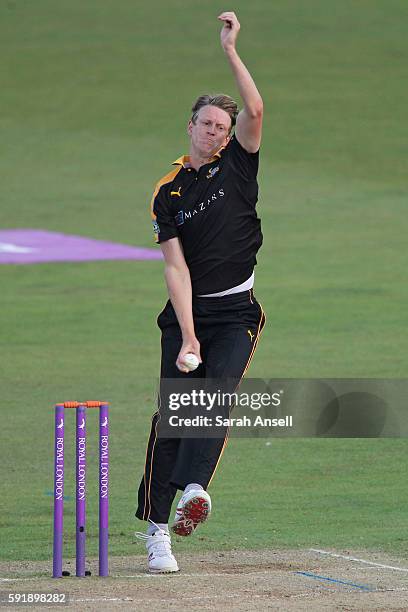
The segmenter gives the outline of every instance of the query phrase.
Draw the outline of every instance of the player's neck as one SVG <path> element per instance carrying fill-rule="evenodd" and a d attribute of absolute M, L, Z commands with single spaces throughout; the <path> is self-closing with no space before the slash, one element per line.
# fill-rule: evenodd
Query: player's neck
<path fill-rule="evenodd" d="M 200 152 L 191 147 L 189 154 L 189 163 L 191 167 L 198 171 L 200 167 L 211 162 L 213 159 L 216 151 L 211 155 L 209 157 L 205 157 L 200 154 Z"/>
<path fill-rule="evenodd" d="M 190 151 L 189 160 L 189 165 L 197 171 L 198 171 L 200 167 L 208 163 L 209 163 L 213 156 L 212 156 L 208 158 L 199 156 Z"/>

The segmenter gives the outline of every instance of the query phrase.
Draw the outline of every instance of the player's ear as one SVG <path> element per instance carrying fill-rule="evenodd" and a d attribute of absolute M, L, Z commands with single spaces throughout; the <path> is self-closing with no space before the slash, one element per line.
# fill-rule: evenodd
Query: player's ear
<path fill-rule="evenodd" d="M 188 121 L 187 130 L 187 134 L 191 136 L 192 128 L 192 124 L 193 126 L 191 119 Z"/>

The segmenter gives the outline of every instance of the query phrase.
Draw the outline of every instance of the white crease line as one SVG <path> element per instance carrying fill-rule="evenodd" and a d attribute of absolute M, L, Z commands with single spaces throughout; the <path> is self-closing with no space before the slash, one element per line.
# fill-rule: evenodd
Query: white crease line
<path fill-rule="evenodd" d="M 203 574 L 205 573 L 187 573 L 183 572 L 160 574 L 149 574 L 151 573 L 132 575 L 114 575 L 109 577 L 114 578 L 130 578 L 128 579 L 137 578 L 170 578 L 172 579 L 177 577 L 181 578 L 188 577 L 203 577 L 207 578 L 218 577 L 230 576 L 237 577 L 242 575 L 246 576 L 255 575 L 266 574 L 270 574 L 270 571 L 260 571 L 254 572 L 233 572 L 211 573 Z"/>
<path fill-rule="evenodd" d="M 50 580 L 54 580 L 51 575 L 49 577 L 45 576 L 22 577 L 18 578 L 0 578 L 0 582 L 6 582 L 27 581 L 33 581 Z"/>
<path fill-rule="evenodd" d="M 168 603 L 172 601 L 179 601 L 178 596 L 173 596 L 173 597 L 157 599 L 143 599 L 126 597 L 120 598 L 121 597 L 115 598 L 102 597 L 94 598 L 75 598 L 77 599 L 70 598 L 69 603 L 80 603 L 121 601 L 125 602 L 148 603 Z M 183 600 L 194 601 L 208 600 L 224 598 L 242 598 L 242 593 L 237 593 L 235 594 L 205 595 L 191 596 L 187 597 L 183 593 Z M 250 598 L 261 598 L 263 595 L 255 594 L 250 594 Z M 269 593 L 267 598 L 270 598 Z"/>
<path fill-rule="evenodd" d="M 24 581 L 22 580 L 35 580 L 36 578 L 0 578 L 0 581 L 3 582 Z M 39 579 L 41 578 L 37 578 L 37 581 Z"/>
<path fill-rule="evenodd" d="M 166 578 L 173 579 L 177 577 L 181 578 L 194 577 L 208 578 L 229 576 L 238 577 L 242 575 L 246 576 L 255 575 L 269 574 L 273 569 L 267 571 L 247 572 L 233 572 L 211 573 L 203 574 L 205 573 L 190 573 L 178 572 L 162 574 L 154 574 L 146 573 L 134 575 L 111 575 L 106 578 L 113 579 L 134 579 L 138 578 L 143 579 L 143 578 L 160 579 Z M 27 581 L 50 580 L 54 580 L 51 576 L 39 576 L 15 578 L 0 578 L 0 582 Z M 64 582 L 70 578 L 77 578 L 73 575 L 57 579 Z M 91 577 L 99 578 L 98 573 Z"/>
<path fill-rule="evenodd" d="M 343 559 L 348 561 L 352 561 L 361 563 L 386 569 L 389 569 L 404 572 L 408 572 L 408 568 L 402 568 L 394 566 L 373 562 L 366 560 L 345 555 L 338 554 L 327 551 L 316 549 L 311 548 L 309 551 L 329 556 Z"/>
<path fill-rule="evenodd" d="M 76 599 L 70 598 L 67 604 L 78 603 L 103 602 L 119 602 L 117 601 L 126 602 L 133 602 L 134 600 L 133 598 L 127 597 L 114 597 L 110 598 L 106 597 L 100 597 L 96 598 L 84 598 Z"/>

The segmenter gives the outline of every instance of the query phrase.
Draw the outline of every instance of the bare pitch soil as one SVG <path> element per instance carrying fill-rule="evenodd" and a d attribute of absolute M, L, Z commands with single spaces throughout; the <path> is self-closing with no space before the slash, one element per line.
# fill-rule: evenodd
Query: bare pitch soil
<path fill-rule="evenodd" d="M 223 610 L 246 611 L 271 609 L 280 610 L 343 610 L 408 610 L 408 564 L 383 554 L 377 554 L 360 551 L 335 551 L 339 555 L 357 557 L 360 561 L 331 556 L 310 550 L 276 550 L 248 551 L 236 551 L 196 554 L 178 554 L 177 558 L 181 571 L 177 574 L 157 576 L 147 574 L 145 555 L 110 559 L 110 578 L 102 579 L 94 575 L 86 579 L 66 578 L 55 580 L 49 577 L 50 563 L 42 562 L 0 563 L 0 589 L 3 598 L 7 592 L 66 592 L 71 602 L 66 606 L 35 606 L 39 609 L 92 610 L 126 609 L 139 611 L 177 609 L 182 605 L 189 610 Z M 88 564 L 93 574 L 97 574 L 97 563 L 93 560 Z M 72 561 L 64 567 L 72 571 L 75 565 Z M 392 567 L 381 567 L 375 563 Z"/>

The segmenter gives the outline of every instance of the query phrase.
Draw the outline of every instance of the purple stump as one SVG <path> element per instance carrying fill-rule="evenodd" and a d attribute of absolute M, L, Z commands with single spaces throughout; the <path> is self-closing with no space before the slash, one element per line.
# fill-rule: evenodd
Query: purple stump
<path fill-rule="evenodd" d="M 85 553 L 86 535 L 85 531 L 86 521 L 86 408 L 83 404 L 76 408 L 76 576 L 81 577 L 85 577 Z"/>
<path fill-rule="evenodd" d="M 56 578 L 62 577 L 63 530 L 64 508 L 64 415 L 65 417 L 64 405 L 58 404 L 55 408 L 55 452 L 54 485 L 54 522 L 53 545 L 53 577 Z"/>
<path fill-rule="evenodd" d="M 108 417 L 109 411 L 109 406 L 105 404 L 100 405 L 99 428 L 99 576 L 108 576 L 108 524 L 109 502 L 108 498 L 109 480 L 109 421 Z"/>

